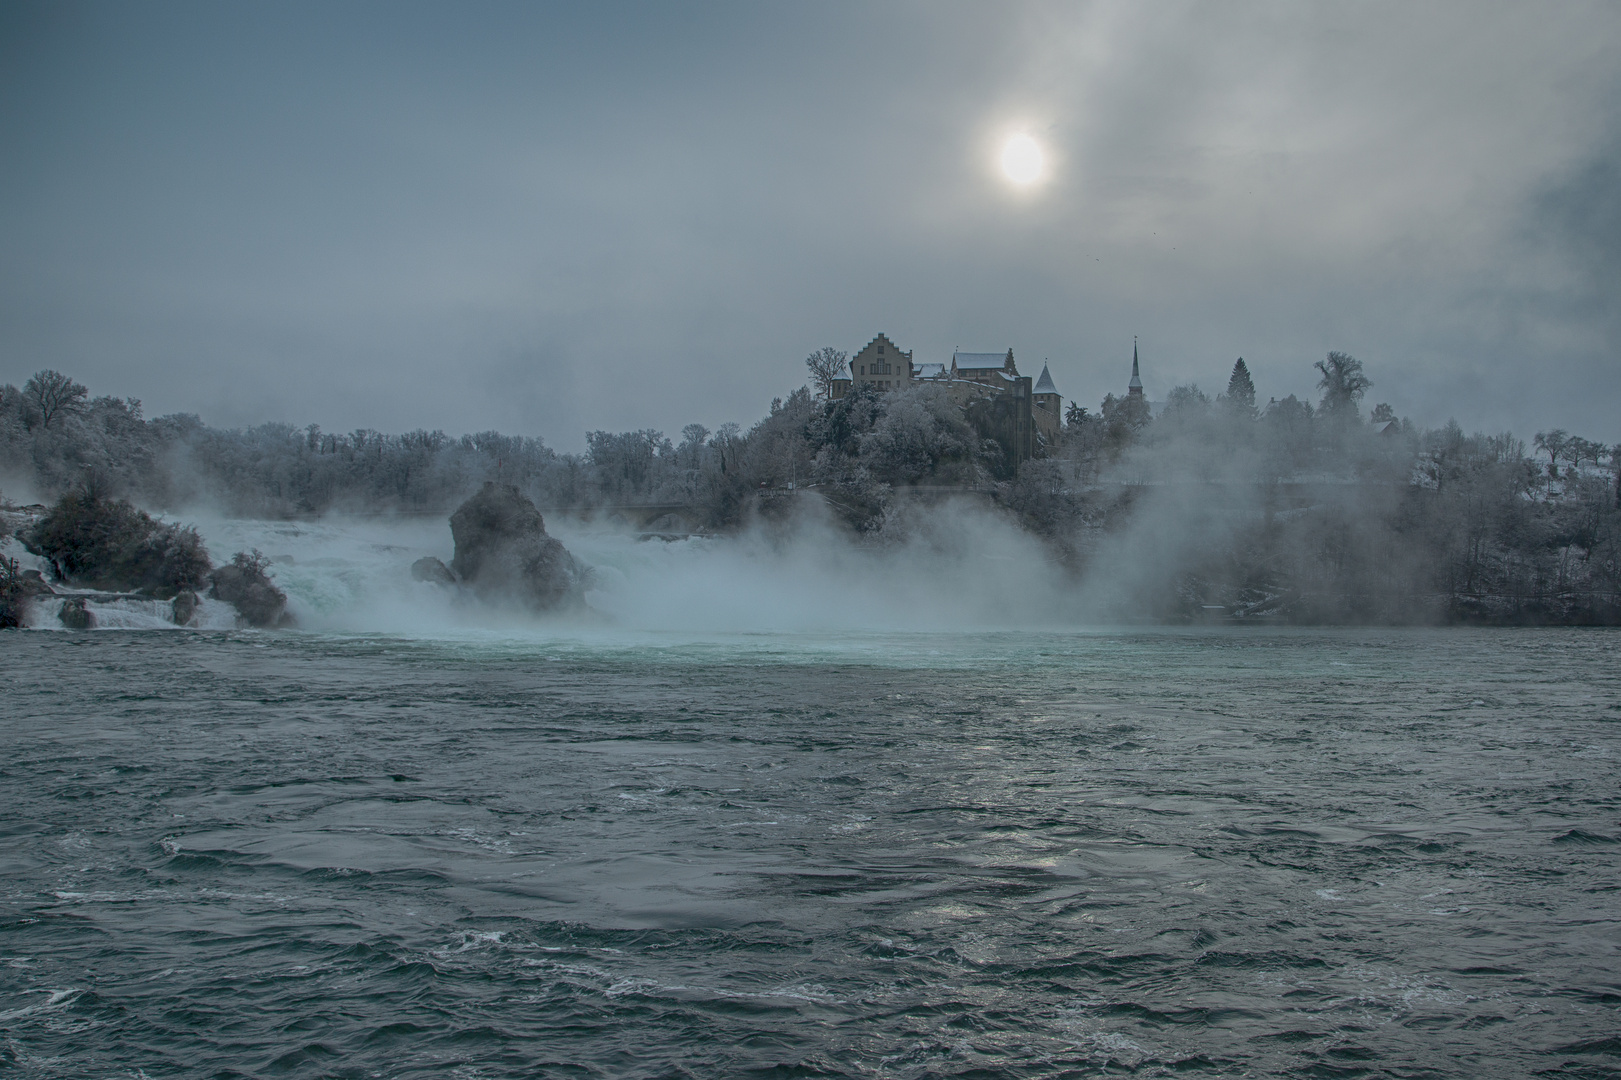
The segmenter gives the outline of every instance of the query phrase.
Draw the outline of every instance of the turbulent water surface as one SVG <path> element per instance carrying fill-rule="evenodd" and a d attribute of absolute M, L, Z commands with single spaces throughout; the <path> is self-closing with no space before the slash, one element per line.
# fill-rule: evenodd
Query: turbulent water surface
<path fill-rule="evenodd" d="M 1253 631 L 687 635 L 582 631 L 418 639 L 372 635 L 105 631 L 0 634 L 0 1071 L 22 1076 L 1015 1076 L 1613 1076 L 1621 1065 L 1621 793 L 1617 789 L 1621 634 L 1609 631 Z"/>

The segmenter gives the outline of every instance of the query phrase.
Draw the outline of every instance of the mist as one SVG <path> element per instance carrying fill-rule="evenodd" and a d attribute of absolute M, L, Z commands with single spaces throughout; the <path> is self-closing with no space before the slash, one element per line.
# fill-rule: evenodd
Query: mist
<path fill-rule="evenodd" d="M 1570 432 L 1467 434 L 1456 422 L 1427 430 L 1364 398 L 1380 386 L 1358 358 L 1333 351 L 1314 365 L 1320 398 L 1262 396 L 1244 360 L 1235 361 L 1220 394 L 1184 383 L 1157 403 L 1142 395 L 1106 396 L 1096 411 L 1071 401 L 1060 427 L 1039 436 L 1031 458 L 988 403 L 958 405 L 943 382 L 884 392 L 857 385 L 839 399 L 794 389 L 752 427 L 685 425 L 679 442 L 654 429 L 587 432 L 585 454 L 562 453 L 533 437 L 325 431 L 282 424 L 219 430 L 190 415 L 146 419 L 139 401 L 97 396 L 64 374 L 41 371 L 22 388 L 0 385 L 0 475 L 17 478 L 8 491 L 47 498 L 87 487 L 201 524 L 215 556 L 259 549 L 305 625 L 368 629 L 485 619 L 396 578 L 417 556 L 449 557 L 444 525 L 453 509 L 484 483 L 506 485 L 534 503 L 592 576 L 591 607 L 617 626 L 730 630 L 1050 626 L 1128 622 L 1281 621 L 1317 623 L 1608 622 L 1621 610 L 1621 452 Z"/>
<path fill-rule="evenodd" d="M 809 503 L 790 519 L 746 528 L 734 535 L 652 542 L 624 529 L 553 515 L 546 528 L 591 569 L 586 611 L 544 616 L 476 601 L 441 586 L 411 579 L 410 564 L 425 555 L 449 560 L 452 536 L 444 520 L 333 516 L 310 522 L 275 522 L 226 518 L 204 512 L 190 516 L 213 552 L 258 548 L 271 558 L 273 579 L 286 593 L 298 626 L 306 630 L 438 636 L 490 632 L 557 637 L 640 632 L 667 635 L 804 633 L 818 635 L 875 631 L 999 630 L 1077 624 L 1083 619 L 1046 548 L 1007 519 L 970 504 L 945 504 L 915 514 L 907 537 L 877 545 L 856 544 L 820 503 Z"/>

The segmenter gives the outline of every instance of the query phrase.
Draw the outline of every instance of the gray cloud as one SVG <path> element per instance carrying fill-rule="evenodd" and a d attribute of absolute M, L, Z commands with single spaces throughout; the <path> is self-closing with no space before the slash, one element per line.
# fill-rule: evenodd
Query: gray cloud
<path fill-rule="evenodd" d="M 1311 392 L 1310 362 L 1332 347 L 1358 354 L 1378 383 L 1372 395 L 1419 419 L 1528 430 L 1558 424 L 1607 439 L 1621 380 L 1613 362 L 1616 231 L 1613 51 L 1621 44 L 1621 14 L 1609 5 L 1165 6 L 1108 3 L 1011 7 L 559 7 L 11 7 L 1 16 L 0 134 L 17 152 L 0 161 L 0 380 L 18 380 L 42 365 L 71 370 L 98 391 L 143 396 L 154 411 L 193 410 L 223 424 L 277 418 L 341 428 L 502 428 L 577 447 L 585 430 L 749 420 L 802 379 L 801 356 L 822 343 L 854 349 L 882 329 L 926 360 L 963 348 L 1012 348 L 1089 405 L 1122 384 L 1132 335 L 1141 334 L 1151 393 L 1188 379 L 1219 387 L 1234 356 L 1248 359 L 1262 395 Z M 1016 128 L 1036 133 L 1055 156 L 1053 180 L 1029 197 L 1012 194 L 991 169 L 997 141 Z"/>

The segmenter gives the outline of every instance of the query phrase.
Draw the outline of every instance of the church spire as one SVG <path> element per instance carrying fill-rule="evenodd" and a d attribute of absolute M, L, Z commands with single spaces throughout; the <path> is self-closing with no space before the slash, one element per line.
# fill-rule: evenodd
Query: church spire
<path fill-rule="evenodd" d="M 1140 397 L 1144 395 L 1143 385 L 1140 378 L 1137 340 L 1134 335 L 1132 375 L 1128 387 L 1128 396 L 1135 396 Z"/>

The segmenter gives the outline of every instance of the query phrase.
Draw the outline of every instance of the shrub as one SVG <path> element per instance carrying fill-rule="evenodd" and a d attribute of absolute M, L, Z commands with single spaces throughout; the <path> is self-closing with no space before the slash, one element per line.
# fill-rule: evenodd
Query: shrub
<path fill-rule="evenodd" d="M 15 559 L 0 556 L 0 628 L 17 628 L 21 623 L 24 596 L 19 565 Z"/>
<path fill-rule="evenodd" d="M 29 551 L 49 560 L 57 577 L 93 588 L 169 592 L 198 587 L 207 580 L 211 564 L 202 541 L 194 528 L 158 522 L 126 501 L 100 498 L 92 489 L 65 494 L 37 525 L 18 537 Z"/>

